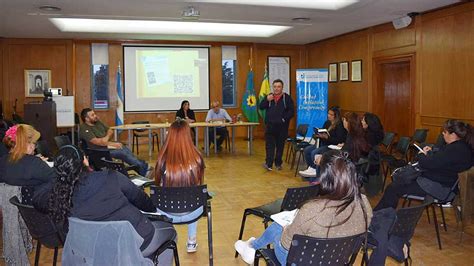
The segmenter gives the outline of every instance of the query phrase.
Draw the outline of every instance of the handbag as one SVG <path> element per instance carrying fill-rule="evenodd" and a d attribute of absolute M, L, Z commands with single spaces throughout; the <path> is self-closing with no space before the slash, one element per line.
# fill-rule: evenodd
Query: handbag
<path fill-rule="evenodd" d="M 410 163 L 406 165 L 398 168 L 393 171 L 391 175 L 393 182 L 397 184 L 404 185 L 412 183 L 419 177 L 421 176 L 422 171 L 420 167 L 419 168 L 418 163 Z"/>

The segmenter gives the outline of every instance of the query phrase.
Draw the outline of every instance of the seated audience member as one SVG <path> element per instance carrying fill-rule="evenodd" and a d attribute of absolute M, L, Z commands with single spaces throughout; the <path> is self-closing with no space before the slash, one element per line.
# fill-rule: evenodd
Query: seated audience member
<path fill-rule="evenodd" d="M 228 113 L 227 113 L 225 109 L 221 108 L 220 109 L 220 105 L 218 101 L 214 101 L 213 103 L 212 101 L 212 109 L 208 111 L 205 122 L 221 122 L 223 123 L 227 121 L 228 122 L 232 120 Z M 227 136 L 228 134 L 227 128 L 223 126 L 221 127 L 210 127 L 209 130 L 209 138 L 210 142 L 217 146 L 217 150 L 222 150 L 221 145 Z M 216 131 L 216 135 L 220 137 L 215 141 L 214 139 L 214 130 Z"/>
<path fill-rule="evenodd" d="M 155 208 L 151 200 L 145 192 L 137 187 L 125 176 L 117 171 L 111 170 L 89 172 L 88 162 L 81 150 L 71 145 L 66 145 L 59 150 L 58 155 L 55 159 L 55 166 L 57 177 L 50 193 L 48 205 L 48 212 L 54 222 L 67 233 L 68 225 L 68 216 L 90 221 L 118 221 L 125 220 L 130 222 L 137 232 L 144 240 L 140 248 L 144 257 L 149 257 L 165 242 L 175 237 L 176 233 L 172 225 L 166 222 L 149 220 L 139 211 L 154 212 Z M 171 266 L 171 256 L 169 260 Z"/>
<path fill-rule="evenodd" d="M 178 117 L 184 120 L 186 120 L 187 123 L 194 123 L 196 120 L 195 116 L 194 111 L 190 109 L 190 105 L 189 101 L 185 100 L 181 102 L 181 107 L 176 113 L 176 118 L 178 118 Z"/>
<path fill-rule="evenodd" d="M 328 110 L 327 121 L 323 124 L 323 128 L 327 129 L 328 133 L 321 133 L 316 135 L 319 139 L 319 148 L 316 147 L 316 145 L 310 145 L 304 149 L 304 157 L 308 167 L 307 169 L 299 172 L 300 175 L 304 177 L 315 177 L 317 173 L 316 172 L 317 167 L 314 163 L 316 154 L 321 154 L 329 150 L 328 145 L 337 145 L 344 142 L 346 138 L 347 134 L 346 130 L 343 126 L 341 119 L 340 111 L 339 107 L 333 107 Z"/>
<path fill-rule="evenodd" d="M 358 162 L 360 158 L 367 156 L 370 149 L 365 133 L 358 115 L 352 112 L 348 112 L 342 117 L 344 128 L 348 131 L 347 137 L 344 143 L 337 145 L 343 148 L 341 149 L 349 152 L 349 157 L 354 163 Z"/>
<path fill-rule="evenodd" d="M 204 161 L 199 151 L 193 144 L 190 134 L 190 128 L 185 120 L 178 119 L 170 126 L 165 144 L 159 153 L 155 169 L 155 181 L 159 186 L 168 187 L 184 187 L 197 186 L 203 184 L 205 166 Z M 176 222 L 184 222 L 192 220 L 202 215 L 203 210 L 202 207 L 196 211 L 185 214 L 179 214 L 165 213 L 159 209 L 158 211 L 170 217 Z M 187 252 L 195 252 L 197 249 L 196 235 L 197 231 L 197 221 L 188 225 L 188 229 Z"/>
<path fill-rule="evenodd" d="M 445 199 L 458 178 L 458 173 L 468 170 L 473 165 L 474 137 L 471 125 L 462 121 L 450 119 L 446 121 L 443 127 L 443 135 L 444 139 L 447 144 L 437 152 L 433 152 L 431 147 L 427 146 L 423 148 L 417 156 L 419 164 L 418 165 L 422 170 L 421 176 L 409 184 L 403 184 L 391 183 L 386 189 L 378 205 L 373 209 L 378 210 L 390 207 L 396 209 L 400 197 L 406 194 L 420 196 L 430 195 L 436 199 Z"/>
<path fill-rule="evenodd" d="M 34 155 L 36 143 L 40 137 L 40 133 L 31 126 L 24 124 L 18 124 L 8 129 L 3 140 L 4 145 L 9 149 L 9 153 L 0 158 L 0 183 L 4 183 L 15 186 L 28 187 L 33 190 L 33 198 L 38 197 L 42 197 L 43 188 L 53 181 L 56 175 L 54 170 L 45 162 L 46 158 L 41 158 Z M 24 202 L 29 203 L 32 198 L 23 198 Z"/>
<path fill-rule="evenodd" d="M 384 137 L 384 130 L 379 118 L 375 114 L 371 113 L 365 113 L 361 121 L 363 129 L 365 130 L 367 139 L 368 142 L 371 147 L 375 147 L 377 146 L 383 141 Z"/>
<path fill-rule="evenodd" d="M 281 265 L 286 265 L 286 260 L 293 236 L 297 234 L 320 238 L 334 238 L 352 236 L 366 232 L 372 216 L 372 210 L 370 204 L 365 196 L 360 193 L 355 166 L 349 159 L 347 152 L 339 151 L 328 151 L 322 155 L 320 167 L 321 167 L 321 174 L 320 195 L 316 198 L 305 203 L 298 211 L 292 223 L 284 227 L 275 222 L 270 225 L 261 236 L 256 239 L 252 237 L 247 241 L 238 240 L 235 244 L 235 248 L 245 262 L 249 264 L 253 264 L 256 250 L 265 247 L 269 244 L 273 244 L 276 256 Z"/>
<path fill-rule="evenodd" d="M 81 118 L 83 122 L 80 127 L 80 137 L 86 141 L 89 148 L 94 149 L 110 149 L 110 153 L 113 158 L 119 159 L 131 165 L 137 165 L 139 168 L 139 175 L 146 176 L 149 169 L 148 164 L 144 161 L 137 158 L 127 147 L 122 145 L 121 143 L 109 141 L 113 134 L 113 130 L 101 122 L 93 110 L 89 108 L 86 108 L 81 111 Z"/>

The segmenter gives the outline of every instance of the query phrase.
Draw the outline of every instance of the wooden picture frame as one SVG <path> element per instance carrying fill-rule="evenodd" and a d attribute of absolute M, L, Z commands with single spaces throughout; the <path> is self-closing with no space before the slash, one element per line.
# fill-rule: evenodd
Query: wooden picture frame
<path fill-rule="evenodd" d="M 328 82 L 332 83 L 333 82 L 337 82 L 338 80 L 338 64 L 336 63 L 330 63 L 328 67 Z"/>
<path fill-rule="evenodd" d="M 49 89 L 51 86 L 51 70 L 36 70 L 30 69 L 32 70 L 24 70 L 25 93 L 25 97 L 44 97 L 44 91 Z"/>
<path fill-rule="evenodd" d="M 281 79 L 284 84 L 283 88 L 283 92 L 288 93 L 286 94 L 291 95 L 291 77 L 290 73 L 291 65 L 291 60 L 290 56 L 271 56 L 271 55 L 267 57 L 268 74 L 270 85 L 272 85 L 272 82 L 277 79 Z"/>
<path fill-rule="evenodd" d="M 342 81 L 348 81 L 349 79 L 349 64 L 346 60 L 345 62 L 340 62 L 339 65 L 339 80 Z"/>
<path fill-rule="evenodd" d="M 351 61 L 351 81 L 354 82 L 362 82 L 362 60 L 355 60 Z"/>

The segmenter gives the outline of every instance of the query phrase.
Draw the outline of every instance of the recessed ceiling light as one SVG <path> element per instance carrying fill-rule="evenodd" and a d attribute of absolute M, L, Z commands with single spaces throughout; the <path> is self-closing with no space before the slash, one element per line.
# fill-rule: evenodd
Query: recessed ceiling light
<path fill-rule="evenodd" d="M 293 27 L 290 26 L 272 25 L 249 24 L 220 23 L 185 21 L 161 21 L 139 20 L 122 20 L 100 19 L 66 18 L 50 18 L 50 21 L 63 32 L 80 32 L 103 33 L 120 33 L 143 34 L 189 35 L 216 36 L 231 36 L 254 37 L 270 37 Z"/>
<path fill-rule="evenodd" d="M 310 18 L 304 17 L 295 17 L 297 18 L 292 18 L 292 21 L 297 22 L 305 22 L 310 21 Z"/>
<path fill-rule="evenodd" d="M 62 10 L 61 8 L 54 6 L 46 5 L 42 5 L 44 6 L 40 6 L 39 9 L 43 11 L 53 12 L 57 12 Z"/>
<path fill-rule="evenodd" d="M 264 6 L 287 7 L 293 8 L 312 9 L 337 10 L 360 1 L 358 0 L 291 0 L 287 1 L 267 0 L 191 0 L 191 2 L 217 3 L 228 4 L 248 5 L 257 6 Z"/>

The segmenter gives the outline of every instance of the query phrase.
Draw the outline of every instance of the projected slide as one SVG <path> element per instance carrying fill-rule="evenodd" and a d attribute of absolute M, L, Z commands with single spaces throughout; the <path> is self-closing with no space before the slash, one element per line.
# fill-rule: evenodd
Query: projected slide
<path fill-rule="evenodd" d="M 149 47 L 125 46 L 124 51 L 125 68 L 124 75 L 125 84 L 124 88 L 125 92 L 125 111 L 154 111 L 175 110 L 179 109 L 182 100 L 189 100 L 193 109 L 209 109 L 209 49 L 206 47 L 165 47 L 153 46 Z"/>

